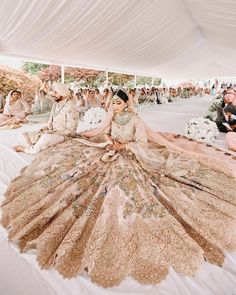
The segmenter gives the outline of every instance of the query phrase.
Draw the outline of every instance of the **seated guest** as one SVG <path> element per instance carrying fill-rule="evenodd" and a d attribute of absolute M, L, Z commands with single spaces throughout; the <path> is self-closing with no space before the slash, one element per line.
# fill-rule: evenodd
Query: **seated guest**
<path fill-rule="evenodd" d="M 182 90 L 181 98 L 188 98 L 189 96 L 189 92 L 187 87 L 184 87 Z"/>
<path fill-rule="evenodd" d="M 85 88 L 86 89 L 82 89 L 81 95 L 82 95 L 84 99 L 88 96 L 88 93 L 89 89 Z"/>
<path fill-rule="evenodd" d="M 199 93 L 200 97 L 204 96 L 204 89 L 202 88 L 200 88 Z"/>
<path fill-rule="evenodd" d="M 193 87 L 192 92 L 193 90 L 193 95 L 196 96 L 198 95 L 198 91 L 196 87 Z"/>
<path fill-rule="evenodd" d="M 216 92 L 215 85 L 213 85 L 210 92 L 211 96 L 215 96 Z"/>
<path fill-rule="evenodd" d="M 45 82 L 40 89 L 36 94 L 34 103 L 31 110 L 33 114 L 32 115 L 28 115 L 27 118 L 28 122 L 39 123 L 43 123 L 48 121 L 50 116 L 50 112 L 52 107 L 52 100 L 49 94 L 49 90 L 47 85 Z"/>
<path fill-rule="evenodd" d="M 87 100 L 89 91 L 90 90 L 86 88 L 81 91 L 81 95 L 85 103 L 85 107 L 87 107 Z"/>
<path fill-rule="evenodd" d="M 81 93 L 83 92 L 78 92 L 75 94 L 76 106 L 76 110 L 77 110 L 79 114 L 79 118 L 81 119 L 86 111 L 87 111 L 86 104 L 84 99 Z"/>
<path fill-rule="evenodd" d="M 26 117 L 30 112 L 30 107 L 23 97 L 21 96 L 21 92 L 16 90 L 11 90 L 13 91 L 10 91 L 7 97 L 5 106 L 4 107 L 3 114 L 0 115 L 0 126 L 8 126 L 21 123 L 27 122 Z"/>
<path fill-rule="evenodd" d="M 136 94 L 136 89 L 132 89 L 129 91 L 130 99 L 132 99 L 133 104 L 135 107 L 138 106 L 138 98 Z"/>
<path fill-rule="evenodd" d="M 188 98 L 189 98 L 194 95 L 194 92 L 192 87 L 191 87 L 189 88 L 188 89 Z"/>
<path fill-rule="evenodd" d="M 102 105 L 101 106 L 102 102 L 102 95 L 101 95 L 99 90 L 97 87 L 94 92 L 95 93 L 95 97 L 97 104 L 97 106 L 101 107 Z"/>
<path fill-rule="evenodd" d="M 158 97 L 159 97 L 160 104 L 168 102 L 168 98 L 166 96 L 165 92 L 165 88 L 159 88 L 158 93 L 159 93 Z"/>
<path fill-rule="evenodd" d="M 3 113 L 4 108 L 5 104 L 5 101 L 3 95 L 0 94 L 0 113 Z"/>
<path fill-rule="evenodd" d="M 75 95 L 76 103 L 76 107 L 78 108 L 85 107 L 85 101 L 81 93 L 82 92 L 77 92 Z"/>
<path fill-rule="evenodd" d="M 173 88 L 172 93 L 173 97 L 177 97 L 177 92 L 175 88 Z"/>
<path fill-rule="evenodd" d="M 145 102 L 146 100 L 146 96 L 147 96 L 144 88 L 141 88 L 140 93 L 138 97 L 138 103 L 141 104 Z"/>
<path fill-rule="evenodd" d="M 54 101 L 49 120 L 48 127 L 39 130 L 39 132 L 27 133 L 23 134 L 27 142 L 28 146 L 23 146 L 19 145 L 14 147 L 15 151 L 20 152 L 31 154 L 36 154 L 45 149 L 51 146 L 62 142 L 71 137 L 76 136 L 76 129 L 78 121 L 78 113 L 76 109 L 76 100 L 71 98 L 69 89 L 64 84 L 60 83 L 54 83 L 54 90 L 51 95 Z"/>
<path fill-rule="evenodd" d="M 226 133 L 233 130 L 234 131 L 236 124 L 236 105 L 235 107 L 232 103 L 228 103 L 224 108 L 220 107 L 217 108 L 217 117 L 216 121 L 215 121 L 219 130 L 220 131 Z"/>
<path fill-rule="evenodd" d="M 168 88 L 163 88 L 164 96 L 166 99 L 170 99 L 169 98 L 170 93 Z"/>
<path fill-rule="evenodd" d="M 105 88 L 103 91 L 102 99 L 101 102 L 101 106 L 105 108 L 107 110 L 108 110 L 110 105 L 111 99 L 111 93 L 108 88 Z"/>
<path fill-rule="evenodd" d="M 94 109 L 94 107 L 98 107 L 100 104 L 100 102 L 98 102 L 95 96 L 95 94 L 94 90 L 90 90 L 92 89 L 88 90 L 86 97 L 86 108 L 89 109 L 93 107 Z"/>
<path fill-rule="evenodd" d="M 182 90 L 180 86 L 179 88 L 178 86 L 176 95 L 179 97 L 180 97 Z"/>
<path fill-rule="evenodd" d="M 175 88 L 172 88 L 172 92 L 171 95 L 174 99 L 176 97 L 177 93 Z"/>
<path fill-rule="evenodd" d="M 156 98 L 155 89 L 152 87 L 146 97 L 146 102 L 151 103 L 152 103 L 156 102 Z"/>
<path fill-rule="evenodd" d="M 161 89 L 160 88 L 156 88 L 155 90 L 156 96 L 156 103 L 158 104 L 162 104 L 161 99 Z"/>
<path fill-rule="evenodd" d="M 236 133 L 236 106 L 235 106 L 231 103 L 229 104 L 224 108 L 224 112 L 226 120 L 227 121 L 229 125 L 228 130 L 231 131 L 235 131 Z"/>

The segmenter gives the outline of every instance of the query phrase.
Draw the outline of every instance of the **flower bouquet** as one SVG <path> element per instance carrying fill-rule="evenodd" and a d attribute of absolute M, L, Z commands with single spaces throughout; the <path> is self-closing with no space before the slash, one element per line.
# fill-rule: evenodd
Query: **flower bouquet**
<path fill-rule="evenodd" d="M 91 108 L 86 112 L 85 113 L 83 118 L 85 123 L 92 126 L 97 125 L 101 123 L 102 123 L 105 118 L 107 113 L 106 112 L 103 108 L 97 107 L 93 107 L 95 108 Z"/>
<path fill-rule="evenodd" d="M 77 133 L 79 133 L 88 130 L 98 127 L 102 124 L 106 117 L 107 113 L 103 108 L 97 107 L 93 107 L 95 108 L 90 108 L 89 110 L 85 112 L 83 119 L 83 121 L 79 121 L 78 124 L 77 129 Z"/>
<path fill-rule="evenodd" d="M 200 117 L 198 118 L 194 118 L 190 120 L 186 123 L 185 130 L 185 135 L 190 138 L 201 142 L 211 143 L 215 141 L 219 134 L 219 131 L 216 124 L 207 118 Z"/>

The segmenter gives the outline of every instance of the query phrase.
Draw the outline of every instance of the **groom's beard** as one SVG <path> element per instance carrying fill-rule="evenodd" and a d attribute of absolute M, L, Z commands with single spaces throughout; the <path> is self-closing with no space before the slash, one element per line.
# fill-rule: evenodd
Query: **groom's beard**
<path fill-rule="evenodd" d="M 59 102 L 63 100 L 63 99 L 62 95 L 61 97 L 57 97 L 53 96 L 53 100 L 58 103 Z"/>

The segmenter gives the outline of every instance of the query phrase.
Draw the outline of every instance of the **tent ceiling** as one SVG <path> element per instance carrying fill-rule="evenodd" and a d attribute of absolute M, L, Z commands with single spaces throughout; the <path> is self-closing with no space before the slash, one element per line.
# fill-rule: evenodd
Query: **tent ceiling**
<path fill-rule="evenodd" d="M 77 0 L 0 0 L 0 54 L 30 60 L 75 66 L 81 66 L 100 69 L 106 69 L 121 72 L 163 77 L 170 78 L 194 78 L 236 75 L 236 0 L 230 0 Z"/>

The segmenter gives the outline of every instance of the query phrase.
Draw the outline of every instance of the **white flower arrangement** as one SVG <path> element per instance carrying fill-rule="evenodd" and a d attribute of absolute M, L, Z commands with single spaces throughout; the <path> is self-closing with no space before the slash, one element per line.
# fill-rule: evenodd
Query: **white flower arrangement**
<path fill-rule="evenodd" d="M 84 131 L 90 130 L 97 127 L 101 126 L 106 117 L 107 113 L 104 109 L 99 107 L 94 107 L 96 108 L 91 108 L 87 111 L 86 111 L 82 120 L 78 122 L 77 131 L 75 132 L 80 133 Z"/>
<path fill-rule="evenodd" d="M 85 113 L 83 118 L 85 123 L 88 125 L 95 126 L 93 125 L 98 125 L 103 122 L 105 118 L 107 113 L 106 112 L 103 108 L 97 107 L 93 107 L 95 108 L 91 108 L 86 112 Z"/>
<path fill-rule="evenodd" d="M 212 112 L 210 112 L 209 110 L 205 113 L 204 118 L 206 118 L 212 121 L 215 121 L 217 117 L 217 112 L 216 111 Z"/>
<path fill-rule="evenodd" d="M 198 117 L 200 118 L 194 118 L 190 120 L 186 123 L 185 130 L 185 135 L 190 138 L 201 142 L 211 143 L 214 142 L 219 135 L 219 131 L 216 124 L 210 120 L 202 117 Z"/>

